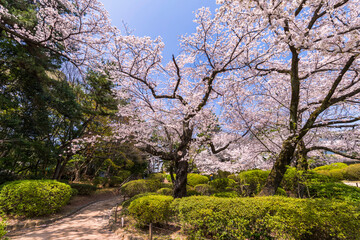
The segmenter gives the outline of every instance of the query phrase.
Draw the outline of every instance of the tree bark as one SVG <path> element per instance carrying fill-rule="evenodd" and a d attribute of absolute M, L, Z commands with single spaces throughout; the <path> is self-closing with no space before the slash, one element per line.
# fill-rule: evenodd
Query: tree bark
<path fill-rule="evenodd" d="M 179 198 L 186 197 L 187 193 L 186 192 L 187 179 L 188 167 L 188 162 L 186 161 L 176 161 L 175 164 L 175 169 L 176 177 L 174 187 L 174 192 L 173 194 L 174 198 Z"/>
<path fill-rule="evenodd" d="M 279 186 L 287 169 L 287 166 L 290 165 L 292 159 L 295 151 L 296 147 L 298 141 L 296 140 L 292 137 L 290 137 L 283 143 L 281 152 L 280 153 L 276 160 L 268 177 L 264 186 L 259 194 L 259 196 L 270 196 L 275 194 L 277 189 Z"/>
<path fill-rule="evenodd" d="M 302 140 L 300 140 L 297 146 L 297 160 L 296 167 L 298 170 L 302 170 L 307 171 L 309 167 L 307 159 L 307 152 L 304 141 Z"/>

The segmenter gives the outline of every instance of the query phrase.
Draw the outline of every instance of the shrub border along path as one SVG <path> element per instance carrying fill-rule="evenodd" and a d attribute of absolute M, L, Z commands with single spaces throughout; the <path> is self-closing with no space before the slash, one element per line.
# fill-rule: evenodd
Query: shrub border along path
<path fill-rule="evenodd" d="M 85 203 L 74 209 L 64 212 L 61 216 L 61 213 L 54 217 L 49 219 L 31 220 L 25 224 L 20 222 L 12 225 L 11 224 L 7 226 L 8 233 L 5 237 L 11 237 L 11 239 L 17 239 L 14 237 L 26 236 L 24 235 L 44 230 L 45 229 L 50 226 L 55 226 L 64 223 L 60 221 L 63 220 L 70 223 L 72 218 L 73 219 L 87 211 L 91 212 L 93 208 L 105 206 L 104 211 L 110 210 L 114 205 L 118 204 L 122 201 L 122 197 L 118 195 L 114 195 L 114 193 L 108 194 L 111 192 L 106 192 L 105 194 L 94 197 L 99 199 Z M 50 236 L 43 239 L 58 239 L 58 237 L 52 238 Z M 112 206 L 107 206 L 109 202 Z M 110 216 L 106 216 L 107 219 Z M 18 239 L 23 239 L 22 237 Z M 66 219 L 69 218 L 69 220 Z"/>

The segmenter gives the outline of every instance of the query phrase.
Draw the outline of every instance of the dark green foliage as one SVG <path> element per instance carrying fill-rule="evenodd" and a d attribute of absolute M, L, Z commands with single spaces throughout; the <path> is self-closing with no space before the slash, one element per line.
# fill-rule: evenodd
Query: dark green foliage
<path fill-rule="evenodd" d="M 173 201 L 173 197 L 169 196 L 157 195 L 149 195 L 151 196 L 146 196 L 135 199 L 137 200 L 132 201 L 128 209 L 130 215 L 134 217 L 140 225 L 152 223 L 163 223 L 169 221 L 173 214 L 171 210 L 170 205 Z"/>
<path fill-rule="evenodd" d="M 358 232 L 360 225 L 360 205 L 343 201 L 333 201 L 321 199 L 300 199 L 280 197 L 230 198 L 219 198 L 213 197 L 197 196 L 177 199 L 173 202 L 172 206 L 186 233 L 190 236 L 189 239 L 229 239 L 300 239 L 308 240 L 329 239 L 359 239 Z"/>
<path fill-rule="evenodd" d="M 279 187 L 278 188 L 275 194 L 275 195 L 280 196 L 285 196 L 286 198 L 287 194 L 286 192 L 283 188 Z"/>
<path fill-rule="evenodd" d="M 78 195 L 79 193 L 79 191 L 77 189 L 73 188 L 71 188 L 71 197 L 74 197 Z"/>
<path fill-rule="evenodd" d="M 187 176 L 187 184 L 193 187 L 200 184 L 205 184 L 209 182 L 207 181 L 209 181 L 207 177 L 202 175 L 193 173 L 189 173 Z"/>
<path fill-rule="evenodd" d="M 95 177 L 92 182 L 93 185 L 96 186 L 100 185 L 100 187 L 106 186 L 104 185 L 107 184 L 109 180 L 108 178 L 102 177 Z"/>
<path fill-rule="evenodd" d="M 132 197 L 141 193 L 150 192 L 154 192 L 158 190 L 160 188 L 161 184 L 161 183 L 155 180 L 147 180 L 139 179 L 141 180 L 137 180 L 131 181 L 125 184 L 121 187 L 121 193 L 129 197 Z"/>
<path fill-rule="evenodd" d="M 214 197 L 227 198 L 234 198 L 239 197 L 238 193 L 234 191 L 229 191 L 227 192 L 220 192 L 213 194 Z"/>
<path fill-rule="evenodd" d="M 224 190 L 228 187 L 231 187 L 235 185 L 237 183 L 233 180 L 228 178 L 218 178 L 220 179 L 216 179 L 210 182 L 210 184 L 214 189 L 216 191 L 226 191 Z"/>
<path fill-rule="evenodd" d="M 5 213 L 30 217 L 35 216 L 47 215 L 55 212 L 68 203 L 72 194 L 71 188 L 69 185 L 52 180 L 24 180 L 20 181 L 16 181 L 5 184 L 1 190 L 0 195 L 0 207 Z"/>
<path fill-rule="evenodd" d="M 90 195 L 97 190 L 97 187 L 89 184 L 72 183 L 71 185 L 70 183 L 71 188 L 73 188 L 77 190 L 78 190 L 78 195 Z"/>
<path fill-rule="evenodd" d="M 171 196 L 173 194 L 173 190 L 168 188 L 161 188 L 155 192 L 161 195 L 166 195 Z"/>
<path fill-rule="evenodd" d="M 236 182 L 240 182 L 240 179 L 238 174 L 232 174 L 230 175 L 226 178 L 232 179 Z"/>
<path fill-rule="evenodd" d="M 195 191 L 201 195 L 211 195 L 211 194 L 213 191 L 212 187 L 208 184 L 200 184 L 195 186 Z"/>
<path fill-rule="evenodd" d="M 346 179 L 349 180 L 360 180 L 360 164 L 351 164 L 353 165 L 349 165 L 346 169 L 345 171 Z"/>

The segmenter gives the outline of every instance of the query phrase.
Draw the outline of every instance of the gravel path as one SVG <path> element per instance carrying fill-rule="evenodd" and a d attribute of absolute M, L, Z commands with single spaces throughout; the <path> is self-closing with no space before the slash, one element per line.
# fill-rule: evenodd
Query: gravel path
<path fill-rule="evenodd" d="M 41 229 L 36 229 L 30 232 L 17 235 L 10 238 L 12 240 L 59 240 L 63 239 L 70 240 L 68 239 L 79 240 L 111 240 L 120 239 L 115 234 L 108 229 L 109 217 L 111 209 L 119 202 L 120 197 L 113 197 L 113 198 L 90 205 L 79 212 L 71 216 L 53 223 Z"/>

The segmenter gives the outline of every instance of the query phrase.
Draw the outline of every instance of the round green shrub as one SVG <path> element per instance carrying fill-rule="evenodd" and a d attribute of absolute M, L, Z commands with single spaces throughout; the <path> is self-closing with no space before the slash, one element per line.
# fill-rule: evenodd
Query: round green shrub
<path fill-rule="evenodd" d="M 351 164 L 353 165 L 349 165 L 346 169 L 345 172 L 345 176 L 347 180 L 360 180 L 360 164 Z"/>
<path fill-rule="evenodd" d="M 5 184 L 0 192 L 0 206 L 3 211 L 10 214 L 20 215 L 29 217 L 36 216 L 47 215 L 55 212 L 68 203 L 71 197 L 72 193 L 71 187 L 67 184 L 58 182 L 54 180 L 22 180 L 20 181 L 16 181 Z"/>
<path fill-rule="evenodd" d="M 139 194 L 134 196 L 127 200 L 122 203 L 122 205 L 123 209 L 127 209 L 130 206 L 131 202 L 141 197 L 152 195 L 158 195 L 157 193 L 151 192 L 147 192 L 145 193 Z"/>
<path fill-rule="evenodd" d="M 78 195 L 79 193 L 79 191 L 77 189 L 73 188 L 71 188 L 71 197 L 74 197 Z"/>
<path fill-rule="evenodd" d="M 163 223 L 169 221 L 173 214 L 171 210 L 170 205 L 173 201 L 173 197 L 169 196 L 157 195 L 151 195 L 149 196 L 141 197 L 133 201 L 130 205 L 128 209 L 130 215 L 136 219 L 138 223 L 142 225 L 152 223 Z"/>
<path fill-rule="evenodd" d="M 195 186 L 195 191 L 201 195 L 212 195 L 210 194 L 214 191 L 212 191 L 212 187 L 208 184 L 200 184 Z"/>
<path fill-rule="evenodd" d="M 322 166 L 314 168 L 313 170 L 315 171 L 324 170 L 340 169 L 343 169 L 348 167 L 348 165 L 347 164 L 339 162 L 340 163 L 334 163 L 327 165 Z"/>
<path fill-rule="evenodd" d="M 224 190 L 228 187 L 231 187 L 236 185 L 236 183 L 233 179 L 225 178 L 218 178 L 220 179 L 216 179 L 210 182 L 210 185 L 217 191 L 226 191 Z"/>
<path fill-rule="evenodd" d="M 165 178 L 164 174 L 160 173 L 153 173 L 149 175 L 149 179 L 153 180 L 157 180 L 161 182 L 163 182 Z"/>
<path fill-rule="evenodd" d="M 71 188 L 76 189 L 78 191 L 78 195 L 90 195 L 97 190 L 97 187 L 89 184 L 73 183 L 70 184 Z"/>
<path fill-rule="evenodd" d="M 129 197 L 132 197 L 138 194 L 148 192 L 154 192 L 160 188 L 161 183 L 155 180 L 145 180 L 142 179 L 138 180 L 134 180 L 122 185 L 121 189 L 121 193 Z"/>
<path fill-rule="evenodd" d="M 173 194 L 173 190 L 168 188 L 161 188 L 155 192 L 161 195 L 166 195 L 171 196 Z"/>
<path fill-rule="evenodd" d="M 195 186 L 201 184 L 205 184 L 209 182 L 207 181 L 209 181 L 207 177 L 199 174 L 191 173 L 187 175 L 187 184 L 194 187 Z"/>
<path fill-rule="evenodd" d="M 282 197 L 277 196 L 271 197 L 237 198 L 221 198 L 202 196 L 196 196 L 173 200 L 171 206 L 183 227 L 183 230 L 187 232 L 190 239 L 290 239 L 294 240 L 299 239 L 315 240 L 322 239 L 359 239 L 358 232 L 360 225 L 359 217 L 360 205 L 356 203 L 323 199 L 301 199 Z"/>
<path fill-rule="evenodd" d="M 334 178 L 338 180 L 344 180 L 345 178 L 345 169 L 331 169 L 333 170 L 329 170 L 329 176 Z"/>
<path fill-rule="evenodd" d="M 239 173 L 238 178 L 239 176 L 239 180 L 242 190 L 243 194 L 247 196 L 252 196 L 258 194 L 265 183 L 270 171 L 266 171 L 255 169 L 257 170 L 250 170 Z"/>

